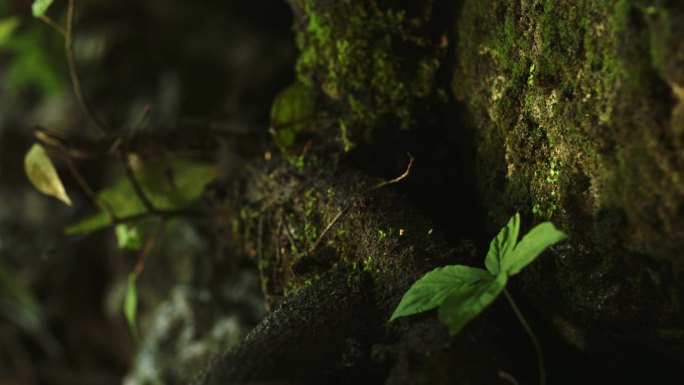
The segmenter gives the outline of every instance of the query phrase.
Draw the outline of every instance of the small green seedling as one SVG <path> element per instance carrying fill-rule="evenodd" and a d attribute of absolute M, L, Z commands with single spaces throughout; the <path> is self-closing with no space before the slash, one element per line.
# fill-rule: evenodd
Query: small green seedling
<path fill-rule="evenodd" d="M 415 282 L 403 297 L 389 321 L 397 318 L 423 312 L 439 307 L 438 317 L 448 328 L 451 335 L 455 335 L 461 331 L 466 324 L 481 313 L 503 292 L 535 346 L 539 360 L 540 382 L 546 384 L 542 351 L 534 334 L 505 287 L 509 277 L 518 273 L 526 266 L 535 260 L 545 249 L 566 238 L 566 234 L 556 229 L 552 223 L 546 222 L 537 225 L 517 243 L 521 216 L 516 214 L 491 242 L 484 262 L 487 270 L 460 265 L 451 265 L 434 269 Z"/>

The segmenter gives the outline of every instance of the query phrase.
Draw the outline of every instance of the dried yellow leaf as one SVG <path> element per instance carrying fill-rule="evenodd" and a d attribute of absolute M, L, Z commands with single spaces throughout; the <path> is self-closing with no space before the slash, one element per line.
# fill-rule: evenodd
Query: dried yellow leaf
<path fill-rule="evenodd" d="M 27 153 L 24 160 L 25 171 L 29 180 L 37 190 L 44 194 L 55 197 L 71 207 L 72 202 L 66 192 L 62 182 L 53 164 L 42 145 L 35 143 Z"/>

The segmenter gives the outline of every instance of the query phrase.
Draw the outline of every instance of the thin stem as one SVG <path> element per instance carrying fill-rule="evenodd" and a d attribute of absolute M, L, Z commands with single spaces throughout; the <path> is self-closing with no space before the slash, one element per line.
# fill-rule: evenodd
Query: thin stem
<path fill-rule="evenodd" d="M 104 121 L 95 113 L 89 100 L 84 93 L 77 67 L 75 57 L 73 45 L 74 27 L 74 0 L 68 0 L 67 17 L 67 22 L 65 34 L 65 47 L 68 65 L 73 86 L 74 92 L 82 107 L 90 118 L 96 125 L 102 135 L 107 136 L 111 134 L 111 130 Z"/>
<path fill-rule="evenodd" d="M 113 132 L 101 117 L 96 114 L 88 98 L 85 96 L 76 63 L 73 45 L 74 27 L 74 0 L 69 0 L 67 12 L 67 25 L 65 37 L 65 49 L 73 87 L 76 96 L 89 118 L 94 122 L 103 136 L 108 136 Z M 118 147 L 118 152 L 126 173 L 127 177 L 130 181 L 136 193 L 148 212 L 155 213 L 159 212 L 154 207 L 142 188 L 133 171 L 127 158 L 127 153 L 124 148 Z M 143 113 L 143 119 L 147 114 Z"/>
<path fill-rule="evenodd" d="M 66 38 L 67 33 L 65 29 L 59 24 L 53 20 L 53 19 L 46 15 L 44 15 L 40 17 L 40 19 L 59 33 L 65 38 Z"/>
<path fill-rule="evenodd" d="M 131 135 L 141 128 L 149 116 L 152 110 L 152 106 L 150 104 L 146 104 L 148 105 L 145 105 L 141 113 L 136 121 L 131 128 L 130 133 L 131 131 Z"/>
<path fill-rule="evenodd" d="M 309 250 L 307 254 L 313 254 L 313 253 L 324 239 L 326 235 L 337 222 L 352 206 L 348 203 L 344 208 L 340 210 L 336 216 L 333 219 L 326 227 L 321 233 Z"/>
<path fill-rule="evenodd" d="M 109 203 L 97 195 L 82 175 L 78 170 L 74 163 L 69 154 L 64 151 L 62 155 L 64 160 L 67 165 L 70 172 L 72 176 L 77 182 L 81 188 L 92 201 L 101 208 L 107 213 L 111 221 L 117 220 L 117 218 L 113 209 Z"/>
<path fill-rule="evenodd" d="M 351 204 L 346 204 L 338 213 L 321 233 L 307 253 L 309 255 L 313 254 L 313 253 L 324 239 L 326 235 L 346 212 L 351 208 Z M 398 183 L 408 177 L 415 159 L 411 154 L 407 153 L 409 158 L 409 162 L 405 171 L 402 175 L 393 179 L 382 182 L 364 191 L 362 194 L 369 193 L 387 186 Z"/>
<path fill-rule="evenodd" d="M 147 212 L 152 213 L 157 213 L 159 210 L 156 209 L 147 195 L 143 189 L 140 183 L 135 174 L 134 170 L 130 164 L 126 150 L 120 147 L 119 146 L 118 152 L 120 160 L 124 168 L 127 178 L 130 182 L 136 194 L 140 200 L 143 204 Z"/>
<path fill-rule="evenodd" d="M 134 269 L 134 273 L 137 277 L 142 273 L 145 263 L 153 248 L 161 232 L 163 231 L 164 219 L 160 218 L 156 228 L 150 234 L 147 239 L 136 264 Z"/>
<path fill-rule="evenodd" d="M 409 159 L 409 162 L 405 171 L 402 175 L 391 180 L 386 181 L 382 182 L 364 192 L 367 193 L 374 191 L 389 185 L 395 184 L 403 180 L 409 176 L 412 167 L 415 159 L 410 153 L 406 153 Z"/>
<path fill-rule="evenodd" d="M 118 217 L 94 231 L 98 231 L 112 228 L 120 224 L 132 223 L 144 220 L 148 218 L 155 217 L 159 218 L 163 220 L 174 217 L 208 217 L 214 213 L 205 212 L 172 210 L 157 210 L 154 212 L 147 212 L 147 211 L 123 217 Z"/>
<path fill-rule="evenodd" d="M 538 362 L 540 382 L 541 385 L 546 385 L 546 376 L 543 352 L 540 344 L 533 331 L 506 288 L 504 288 L 503 292 L 518 319 L 527 333 L 531 340 L 533 344 L 536 351 Z"/>

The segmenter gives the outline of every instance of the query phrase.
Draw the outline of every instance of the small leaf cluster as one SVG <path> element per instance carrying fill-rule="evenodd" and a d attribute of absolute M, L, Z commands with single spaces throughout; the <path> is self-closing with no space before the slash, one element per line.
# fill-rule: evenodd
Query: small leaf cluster
<path fill-rule="evenodd" d="M 439 318 L 448 328 L 451 335 L 459 333 L 465 325 L 482 312 L 499 296 L 506 286 L 508 278 L 518 273 L 537 258 L 546 248 L 566 238 L 566 234 L 556 229 L 552 223 L 546 222 L 539 224 L 530 231 L 518 242 L 520 215 L 516 214 L 491 242 L 485 261 L 486 270 L 462 265 L 451 265 L 434 269 L 415 282 L 402 299 L 389 321 L 397 318 L 427 311 L 439 307 L 438 314 Z"/>
<path fill-rule="evenodd" d="M 199 198 L 207 185 L 219 175 L 218 165 L 182 158 L 166 159 L 159 161 L 137 162 L 133 167 L 130 154 L 120 146 L 122 137 L 117 137 L 117 152 L 124 157 L 125 172 L 114 185 L 95 193 L 81 177 L 67 156 L 70 172 L 84 191 L 99 207 L 99 213 L 64 229 L 65 234 L 85 234 L 113 226 L 119 248 L 139 251 L 143 247 L 147 216 L 156 215 L 163 211 L 167 213 L 183 208 Z M 72 202 L 58 173 L 45 148 L 41 144 L 35 143 L 24 158 L 25 172 L 29 180 L 39 192 L 56 198 L 71 207 Z M 139 339 L 136 321 L 138 300 L 136 281 L 143 269 L 145 257 L 153 246 L 155 237 L 149 236 L 134 272 L 129 275 L 124 305 L 124 313 L 135 339 Z M 34 17 L 42 20 L 62 35 L 66 41 L 67 59 L 73 55 L 72 40 L 74 1 L 68 1 L 67 26 L 62 26 L 46 13 L 54 0 L 33 0 L 32 11 Z M 279 106 L 276 123 L 295 124 L 296 120 L 307 113 L 309 107 L 304 90 L 296 88 L 289 92 L 287 108 Z M 19 20 L 15 18 L 0 19 L 0 49 L 10 41 L 15 42 L 14 48 L 22 47 L 12 35 L 19 26 Z M 108 128 L 96 119 L 88 107 L 86 101 L 82 99 L 85 111 L 95 123 L 99 123 L 104 134 L 110 134 Z M 18 60 L 20 64 L 32 63 L 42 57 L 32 52 L 24 61 Z M 81 89 L 75 69 L 72 74 L 73 85 L 77 94 Z M 0 265 L 0 286 L 10 286 L 11 282 L 4 278 Z M 44 66 L 18 66 L 16 67 L 38 68 L 41 75 L 45 72 Z M 138 125 L 129 130 L 132 134 Z M 29 47 L 33 47 L 34 43 L 31 39 Z M 139 124 L 144 122 L 145 113 Z"/>

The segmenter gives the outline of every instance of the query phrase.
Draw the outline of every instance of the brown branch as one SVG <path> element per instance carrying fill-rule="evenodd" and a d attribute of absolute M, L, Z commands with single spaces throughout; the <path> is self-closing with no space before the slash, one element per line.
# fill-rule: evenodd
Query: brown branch
<path fill-rule="evenodd" d="M 108 213 L 110 220 L 115 220 L 116 216 L 114 210 L 108 202 L 98 197 L 90 185 L 78 170 L 73 160 L 71 151 L 68 140 L 59 133 L 52 131 L 40 126 L 36 126 L 34 133 L 37 139 L 47 145 L 56 149 L 67 166 L 72 176 L 83 191 L 92 201 L 96 205 Z"/>
<path fill-rule="evenodd" d="M 92 121 L 96 124 L 102 135 L 107 136 L 111 135 L 111 130 L 102 118 L 96 114 L 88 98 L 85 96 L 76 64 L 73 46 L 74 24 L 74 0 L 68 0 L 67 25 L 65 40 L 65 47 L 74 93 L 85 111 Z M 127 177 L 130 181 L 136 193 L 148 212 L 157 213 L 157 211 L 154 207 L 142 188 L 133 171 L 128 160 L 128 155 L 125 148 L 119 147 L 117 151 L 126 173 Z M 143 118 L 147 115 L 143 113 Z"/>
<path fill-rule="evenodd" d="M 132 126 L 130 131 L 131 135 L 141 128 L 149 116 L 152 110 L 152 105 L 148 104 L 146 104 L 143 109 L 140 115 L 136 121 Z"/>
<path fill-rule="evenodd" d="M 396 178 L 386 181 L 382 182 L 375 186 L 363 192 L 366 193 L 385 187 L 389 185 L 395 184 L 403 180 L 409 176 L 411 168 L 414 162 L 415 158 L 409 153 L 407 153 L 409 159 L 409 163 L 404 173 Z"/>
<path fill-rule="evenodd" d="M 147 239 L 138 259 L 135 266 L 134 273 L 136 277 L 140 275 L 144 268 L 145 263 L 153 248 L 159 235 L 163 230 L 164 221 L 163 219 L 158 222 L 158 226 L 154 230 Z"/>
<path fill-rule="evenodd" d="M 95 193 L 76 168 L 71 158 L 73 151 L 70 147 L 67 139 L 59 136 L 59 135 L 41 127 L 36 127 L 35 134 L 40 141 L 50 146 L 55 147 L 60 151 L 72 175 L 84 191 L 93 201 L 96 204 L 109 213 L 110 219 L 115 219 L 116 217 L 112 208 L 106 202 L 99 199 Z M 127 152 L 124 148 L 120 147 L 116 150 L 123 166 L 127 177 L 133 187 L 136 194 L 145 207 L 147 212 L 154 213 L 158 213 L 161 211 L 154 207 L 152 203 L 145 193 L 136 176 L 128 160 Z"/>
<path fill-rule="evenodd" d="M 72 176 L 77 182 L 86 195 L 98 206 L 106 212 L 112 221 L 117 218 L 115 213 L 109 202 L 97 196 L 97 195 L 76 167 L 72 159 L 66 150 L 62 149 L 62 157 L 68 168 Z"/>
<path fill-rule="evenodd" d="M 136 194 L 144 206 L 147 212 L 155 214 L 159 212 L 154 206 L 144 191 L 136 176 L 134 171 L 131 166 L 128 160 L 128 154 L 124 147 L 120 147 L 118 150 L 119 157 L 124 168 L 126 175 L 130 182 Z"/>
<path fill-rule="evenodd" d="M 83 89 L 76 63 L 73 45 L 74 27 L 74 0 L 68 0 L 67 17 L 67 24 L 65 34 L 65 47 L 68 65 L 72 82 L 74 92 L 82 107 L 88 116 L 96 125 L 102 135 L 107 136 L 112 133 L 105 121 L 96 114 L 89 100 L 85 95 Z"/>

